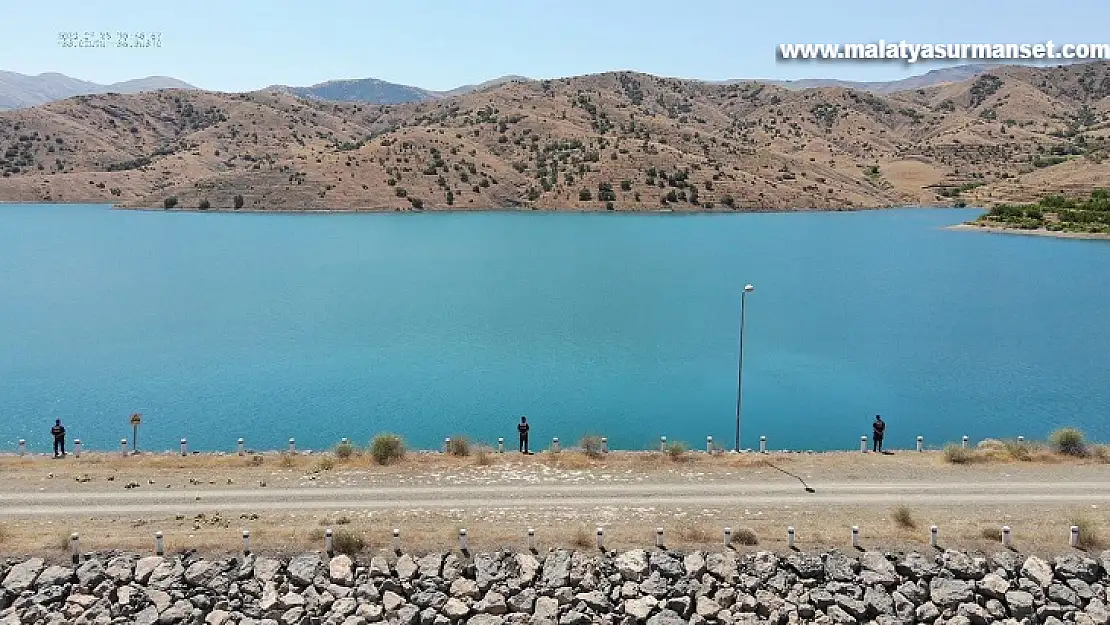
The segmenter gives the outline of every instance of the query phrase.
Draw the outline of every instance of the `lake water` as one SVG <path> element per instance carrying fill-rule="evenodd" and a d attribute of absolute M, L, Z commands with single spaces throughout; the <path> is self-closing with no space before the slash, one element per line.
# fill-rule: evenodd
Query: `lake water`
<path fill-rule="evenodd" d="M 515 446 L 514 423 L 525 413 L 533 424 L 533 447 L 545 448 L 553 436 L 572 444 L 587 432 L 607 435 L 613 448 L 645 448 L 663 435 L 702 448 L 707 435 L 730 447 L 734 436 L 739 296 L 746 281 L 757 287 L 747 300 L 742 445 L 754 448 L 763 434 L 774 449 L 855 449 L 877 412 L 888 419 L 887 447 L 911 448 L 918 434 L 931 446 L 970 437 L 1042 436 L 1060 425 L 1077 425 L 1093 437 L 1110 438 L 1110 243 L 948 231 L 942 227 L 974 217 L 976 210 L 898 210 L 877 212 L 703 215 L 553 214 L 209 214 L 113 211 L 104 206 L 0 206 L 0 211 L 0 449 L 13 450 L 20 437 L 35 451 L 49 450 L 49 428 L 57 417 L 88 447 L 112 449 L 131 434 L 127 415 L 142 411 L 141 448 L 166 450 L 186 436 L 194 449 L 231 449 L 241 435 L 252 448 L 279 448 L 292 436 L 301 448 L 322 448 L 345 436 L 363 444 L 379 431 L 398 431 L 415 447 L 432 448 L 454 433 Z"/>

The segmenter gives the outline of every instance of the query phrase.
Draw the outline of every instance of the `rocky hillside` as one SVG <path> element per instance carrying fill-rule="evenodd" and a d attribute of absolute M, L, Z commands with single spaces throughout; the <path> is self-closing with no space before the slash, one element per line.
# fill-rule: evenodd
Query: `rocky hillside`
<path fill-rule="evenodd" d="M 841 88 L 794 90 L 754 83 L 723 85 L 622 72 L 544 81 L 511 82 L 481 91 L 425 102 L 387 106 L 305 100 L 273 90 L 239 95 L 190 91 L 84 96 L 0 115 L 0 200 L 34 202 L 113 202 L 123 206 L 260 210 L 331 209 L 412 209 L 731 210 L 840 209 L 915 204 L 931 205 L 1031 201 L 1048 192 L 1084 193 L 1110 185 L 1110 62 L 1052 68 L 1005 67 L 962 82 L 887 94 Z"/>
<path fill-rule="evenodd" d="M 475 556 L 433 553 L 416 559 L 409 555 L 356 561 L 343 554 L 327 560 L 314 553 L 287 560 L 250 556 L 205 560 L 190 554 L 170 557 L 92 556 L 76 566 L 48 566 L 38 557 L 0 566 L 0 625 L 94 623 L 253 625 L 324 623 L 350 625 L 382 622 L 406 624 L 531 625 L 647 624 L 654 625 L 842 623 L 985 625 L 1022 623 L 1104 625 L 1110 622 L 1107 593 L 1110 552 L 1103 552 L 1101 562 L 1080 553 L 1056 558 L 1053 562 L 1005 551 L 985 558 L 951 550 L 938 555 L 863 553 L 856 557 L 837 553 L 789 555 L 651 551 L 635 550 L 619 554 L 552 551 L 543 556 L 503 552 Z"/>

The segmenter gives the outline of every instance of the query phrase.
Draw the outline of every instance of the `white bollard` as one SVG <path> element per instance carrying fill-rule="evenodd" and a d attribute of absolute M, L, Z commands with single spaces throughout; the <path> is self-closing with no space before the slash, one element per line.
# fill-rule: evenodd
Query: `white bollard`
<path fill-rule="evenodd" d="M 155 533 L 155 554 L 158 556 L 163 556 L 165 551 L 164 546 L 164 542 L 163 533 L 159 531 Z"/>
<path fill-rule="evenodd" d="M 250 531 L 246 529 L 242 530 L 243 550 L 243 554 L 248 556 L 251 552 L 250 543 Z"/>
<path fill-rule="evenodd" d="M 852 526 L 851 531 L 851 546 L 855 548 L 859 546 L 859 526 Z"/>
<path fill-rule="evenodd" d="M 295 439 L 291 437 L 288 441 L 288 449 L 289 453 L 294 454 L 296 453 L 296 448 Z"/>
<path fill-rule="evenodd" d="M 468 550 L 468 539 L 467 530 L 464 528 L 459 530 L 459 549 L 464 552 Z"/>
<path fill-rule="evenodd" d="M 240 457 L 245 455 L 245 442 L 243 438 L 237 438 L 237 453 Z"/>
<path fill-rule="evenodd" d="M 551 450 L 554 454 L 559 452 L 559 441 L 558 437 L 554 437 L 552 440 L 552 445 Z"/>
<path fill-rule="evenodd" d="M 1075 548 L 1079 548 L 1080 536 L 1080 527 L 1072 525 L 1070 529 L 1070 539 L 1069 543 L 1070 547 Z"/>
<path fill-rule="evenodd" d="M 180 455 L 185 456 L 188 454 L 187 439 L 183 438 L 180 441 Z"/>
<path fill-rule="evenodd" d="M 860 439 L 860 450 L 863 454 L 867 452 L 867 437 L 865 436 L 861 436 Z"/>
<path fill-rule="evenodd" d="M 969 437 L 965 434 L 962 438 L 962 447 L 966 449 L 968 446 L 969 441 Z"/>
<path fill-rule="evenodd" d="M 655 543 L 657 548 L 662 548 L 664 545 L 664 528 L 660 527 L 656 527 L 656 539 Z"/>
<path fill-rule="evenodd" d="M 660 451 L 664 452 L 666 451 L 667 443 L 667 437 L 665 436 L 661 436 L 660 439 Z"/>
<path fill-rule="evenodd" d="M 79 534 L 75 532 L 70 535 L 70 544 L 73 564 L 76 565 L 80 563 L 80 555 Z"/>
<path fill-rule="evenodd" d="M 80 439 L 75 439 L 74 444 L 74 454 L 76 458 L 80 458 L 82 445 Z"/>
<path fill-rule="evenodd" d="M 499 436 L 498 441 L 498 453 L 503 453 L 504 451 L 504 438 Z"/>
<path fill-rule="evenodd" d="M 602 437 L 601 440 L 601 449 L 602 453 L 608 453 L 609 449 L 608 448 L 608 441 L 607 437 Z"/>
<path fill-rule="evenodd" d="M 760 438 L 760 453 L 767 453 L 766 435 L 765 437 L 761 435 Z"/>
<path fill-rule="evenodd" d="M 596 532 L 596 545 L 599 550 L 604 550 L 604 531 L 602 527 L 597 527 Z"/>
<path fill-rule="evenodd" d="M 26 443 L 24 439 L 19 439 L 18 444 L 18 452 L 20 457 L 23 457 L 25 455 L 25 451 Z"/>
<path fill-rule="evenodd" d="M 713 451 L 713 440 L 712 436 L 706 436 L 706 452 L 711 454 Z"/>
<path fill-rule="evenodd" d="M 924 448 L 923 445 L 923 437 L 918 435 L 917 440 L 917 450 L 918 452 L 922 452 Z"/>
<path fill-rule="evenodd" d="M 330 527 L 325 529 L 325 553 L 330 557 L 334 554 L 333 543 L 333 531 Z"/>
<path fill-rule="evenodd" d="M 930 546 L 933 548 L 937 548 L 938 544 L 938 527 L 934 525 L 930 527 Z"/>
<path fill-rule="evenodd" d="M 1002 526 L 1002 545 L 1008 548 L 1012 545 L 1011 529 L 1009 526 Z"/>
<path fill-rule="evenodd" d="M 794 549 L 795 544 L 795 528 L 792 526 L 787 527 L 788 548 Z"/>
<path fill-rule="evenodd" d="M 127 439 L 125 438 L 120 440 L 120 452 L 122 456 L 127 457 Z"/>
<path fill-rule="evenodd" d="M 732 529 L 729 527 L 725 527 L 723 531 L 723 539 L 724 547 L 727 549 L 730 545 L 732 541 Z"/>
<path fill-rule="evenodd" d="M 530 551 L 536 551 L 536 546 L 535 529 L 531 527 L 527 529 L 528 541 L 528 547 Z"/>
<path fill-rule="evenodd" d="M 1017 438 L 1017 440 L 1019 443 L 1024 442 L 1024 436 L 1020 436 L 1020 434 Z"/>
<path fill-rule="evenodd" d="M 395 528 L 392 533 L 392 548 L 394 552 L 400 552 L 400 530 Z"/>
<path fill-rule="evenodd" d="M 443 449 L 444 453 L 448 453 L 450 449 L 451 438 L 447 437 L 444 440 L 444 447 Z"/>

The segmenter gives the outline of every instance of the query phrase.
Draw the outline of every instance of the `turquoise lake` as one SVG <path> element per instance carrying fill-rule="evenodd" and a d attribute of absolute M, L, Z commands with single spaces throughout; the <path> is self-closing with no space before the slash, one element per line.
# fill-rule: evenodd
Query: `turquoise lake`
<path fill-rule="evenodd" d="M 86 448 L 115 449 L 131 432 L 127 415 L 143 412 L 140 448 L 166 451 L 186 436 L 194 449 L 231 451 L 241 435 L 251 448 L 275 449 L 294 436 L 299 448 L 319 449 L 347 436 L 364 445 L 377 432 L 398 431 L 413 447 L 434 448 L 453 433 L 515 446 L 515 422 L 525 414 L 533 424 L 533 448 L 545 448 L 554 436 L 571 445 L 587 433 L 607 435 L 612 447 L 643 449 L 664 435 L 702 449 L 707 435 L 730 448 L 734 433 L 740 293 L 745 282 L 757 287 L 746 301 L 742 446 L 755 447 L 763 434 L 773 449 L 856 449 L 877 412 L 888 420 L 887 448 L 912 448 L 918 434 L 933 448 L 962 437 L 1041 437 L 1062 424 L 1078 426 L 1095 438 L 1110 439 L 1110 243 L 944 230 L 979 211 L 919 209 L 831 213 L 692 215 L 481 213 L 451 214 L 213 214 L 115 211 L 105 207 L 0 205 L 0 450 L 13 451 L 21 437 L 32 451 L 49 451 L 49 428 L 58 417 Z"/>

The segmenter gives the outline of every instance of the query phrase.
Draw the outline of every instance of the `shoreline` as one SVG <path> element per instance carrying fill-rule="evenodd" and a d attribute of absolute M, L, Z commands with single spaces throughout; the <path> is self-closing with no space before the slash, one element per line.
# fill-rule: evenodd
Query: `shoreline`
<path fill-rule="evenodd" d="M 994 226 L 981 226 L 970 223 L 964 223 L 945 227 L 946 230 L 961 231 L 974 231 L 997 234 L 1023 235 L 1065 239 L 1110 241 L 1110 234 L 1100 233 L 1057 232 L 1046 230 L 1031 230 Z"/>

